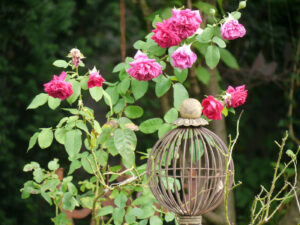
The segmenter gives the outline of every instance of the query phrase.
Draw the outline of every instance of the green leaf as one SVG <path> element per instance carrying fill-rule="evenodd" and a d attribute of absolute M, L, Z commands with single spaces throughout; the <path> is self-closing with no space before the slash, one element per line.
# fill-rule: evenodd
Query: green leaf
<path fill-rule="evenodd" d="M 151 216 L 150 219 L 150 225 L 163 225 L 162 220 L 157 216 Z"/>
<path fill-rule="evenodd" d="M 142 116 L 144 112 L 143 109 L 139 106 L 129 106 L 127 107 L 126 107 L 125 111 L 125 115 L 129 118 L 134 119 L 138 118 Z"/>
<path fill-rule="evenodd" d="M 81 167 L 81 162 L 77 160 L 73 160 L 71 163 L 69 170 L 68 175 L 72 174 L 73 172 Z"/>
<path fill-rule="evenodd" d="M 127 77 L 121 81 L 118 86 L 118 92 L 121 94 L 125 95 L 128 89 L 129 89 L 130 83 L 130 79 L 131 78 Z"/>
<path fill-rule="evenodd" d="M 125 209 L 123 208 L 115 208 L 113 213 L 113 217 L 114 223 L 116 225 L 121 225 L 123 223 L 123 219 L 125 215 Z"/>
<path fill-rule="evenodd" d="M 146 42 L 139 40 L 137 41 L 133 44 L 133 47 L 138 50 L 141 49 L 145 49 L 146 43 Z"/>
<path fill-rule="evenodd" d="M 66 214 L 63 212 L 61 213 L 51 220 L 53 221 L 55 225 L 70 225 L 71 221 L 70 219 L 67 219 Z"/>
<path fill-rule="evenodd" d="M 48 98 L 48 105 L 50 109 L 54 110 L 60 105 L 61 101 L 59 98 L 54 98 L 50 96 Z"/>
<path fill-rule="evenodd" d="M 112 206 L 106 206 L 102 208 L 98 211 L 98 212 L 96 216 L 98 217 L 100 216 L 104 216 L 110 214 L 112 214 L 114 209 Z"/>
<path fill-rule="evenodd" d="M 218 47 L 214 45 L 210 45 L 209 47 L 208 45 L 207 51 L 205 55 L 206 65 L 207 63 L 208 67 L 212 69 L 216 67 L 220 59 L 220 54 L 219 49 Z"/>
<path fill-rule="evenodd" d="M 123 61 L 122 63 L 120 63 L 113 68 L 113 73 L 119 72 L 120 71 L 125 68 L 125 64 L 126 65 Z"/>
<path fill-rule="evenodd" d="M 65 142 L 66 132 L 67 134 L 68 130 L 64 128 L 57 128 L 54 133 L 56 141 L 60 143 L 60 144 L 64 144 Z"/>
<path fill-rule="evenodd" d="M 122 129 L 118 128 L 120 129 L 116 129 L 114 133 L 114 143 L 116 148 L 121 155 L 126 154 L 129 152 L 133 152 L 135 150 L 137 141 L 135 133 L 131 130 L 127 129 Z"/>
<path fill-rule="evenodd" d="M 82 145 L 82 141 L 81 136 L 82 134 L 80 130 L 79 129 L 76 129 L 69 131 L 66 133 L 65 144 L 65 148 L 70 158 L 74 158 L 80 151 Z"/>
<path fill-rule="evenodd" d="M 153 133 L 159 129 L 159 127 L 163 124 L 163 120 L 159 118 L 151 118 L 153 119 L 149 119 L 141 123 L 139 127 L 140 131 L 147 134 Z"/>
<path fill-rule="evenodd" d="M 157 56 L 161 56 L 165 54 L 166 50 L 165 48 L 161 48 L 154 40 L 150 39 L 148 39 L 146 43 L 146 48 L 149 53 L 149 54 Z"/>
<path fill-rule="evenodd" d="M 157 79 L 155 87 L 155 92 L 157 97 L 160 97 L 164 95 L 169 89 L 171 85 L 171 80 L 162 75 L 160 75 Z"/>
<path fill-rule="evenodd" d="M 48 166 L 49 170 L 55 171 L 56 170 L 59 168 L 58 159 L 54 158 L 56 159 L 54 159 L 48 163 Z"/>
<path fill-rule="evenodd" d="M 112 101 L 110 96 L 107 92 L 103 91 L 104 98 L 106 103 L 110 108 L 110 112 L 112 116 L 113 113 L 113 106 Z"/>
<path fill-rule="evenodd" d="M 155 29 L 156 27 L 156 23 L 158 22 L 162 22 L 162 20 L 158 14 L 156 14 L 152 22 L 152 25 Z"/>
<path fill-rule="evenodd" d="M 214 37 L 213 37 L 212 41 L 217 44 L 220 48 L 225 48 L 226 46 L 226 44 L 223 39 L 220 38 L 216 36 Z"/>
<path fill-rule="evenodd" d="M 235 109 L 233 107 L 229 107 L 228 110 L 230 112 L 234 114 L 235 114 Z"/>
<path fill-rule="evenodd" d="M 200 67 L 196 68 L 196 73 L 197 77 L 203 84 L 208 85 L 210 80 L 210 74 L 208 70 L 203 67 Z"/>
<path fill-rule="evenodd" d="M 183 100 L 187 99 L 188 98 L 189 98 L 188 92 L 187 91 L 183 85 L 179 83 L 177 83 L 173 85 L 173 89 L 174 103 L 174 107 L 179 111 L 180 106 Z"/>
<path fill-rule="evenodd" d="M 228 115 L 228 110 L 225 106 L 222 111 L 222 113 L 226 118 Z"/>
<path fill-rule="evenodd" d="M 83 168 L 86 172 L 90 174 L 94 174 L 94 170 L 95 172 L 97 168 L 96 167 L 95 162 L 92 155 L 90 154 L 86 155 L 88 156 L 82 156 L 81 161 L 81 165 L 82 163 Z"/>
<path fill-rule="evenodd" d="M 104 91 L 110 96 L 112 105 L 116 104 L 119 98 L 119 94 L 117 90 L 117 87 L 109 87 Z M 105 101 L 108 106 L 110 104 L 108 100 L 107 99 L 106 97 L 105 100 Z"/>
<path fill-rule="evenodd" d="M 64 60 L 55 60 L 53 63 L 54 66 L 62 68 L 67 68 L 68 67 L 68 63 Z"/>
<path fill-rule="evenodd" d="M 239 20 L 241 16 L 241 13 L 239 12 L 233 12 L 231 13 L 232 17 L 236 20 Z"/>
<path fill-rule="evenodd" d="M 201 42 L 206 42 L 211 40 L 213 36 L 214 32 L 214 28 L 212 27 L 206 27 L 203 31 L 199 38 L 196 39 L 199 40 Z"/>
<path fill-rule="evenodd" d="M 179 82 L 183 83 L 186 79 L 188 75 L 188 69 L 184 69 L 182 70 L 178 68 L 174 68 L 174 71 L 175 75 Z"/>
<path fill-rule="evenodd" d="M 33 109 L 38 108 L 38 107 L 43 105 L 47 102 L 48 98 L 48 94 L 42 93 L 40 94 L 39 94 L 36 96 L 35 97 L 27 108 L 28 109 Z"/>
<path fill-rule="evenodd" d="M 92 98 L 97 102 L 102 98 L 103 94 L 103 89 L 102 87 L 98 87 L 96 86 L 92 88 L 89 88 L 89 92 Z"/>
<path fill-rule="evenodd" d="M 77 99 L 81 92 L 81 87 L 79 82 L 75 80 L 71 80 L 69 81 L 72 85 L 73 90 L 73 94 L 68 98 L 67 99 L 67 100 L 70 104 L 74 103 Z"/>
<path fill-rule="evenodd" d="M 45 176 L 45 175 L 42 170 L 41 168 L 36 168 L 38 169 L 35 169 L 33 173 L 34 179 L 35 181 L 39 183 L 43 181 Z"/>
<path fill-rule="evenodd" d="M 126 195 L 122 193 L 121 193 L 115 198 L 114 203 L 114 204 L 120 208 L 124 208 L 126 205 L 128 199 Z"/>
<path fill-rule="evenodd" d="M 74 198 L 70 192 L 66 192 L 68 193 L 65 193 L 62 200 L 63 206 L 64 209 L 69 211 L 73 211 L 77 203 L 76 199 Z"/>
<path fill-rule="evenodd" d="M 40 132 L 35 132 L 37 133 L 34 133 L 30 139 L 29 144 L 27 151 L 28 151 L 33 148 L 37 141 L 37 140 L 39 133 Z"/>
<path fill-rule="evenodd" d="M 146 81 L 139 81 L 135 79 L 132 79 L 132 92 L 135 99 L 137 100 L 144 96 L 148 89 L 148 82 Z"/>
<path fill-rule="evenodd" d="M 52 130 L 48 129 L 41 129 L 43 130 L 39 133 L 38 138 L 38 143 L 41 148 L 44 149 L 50 146 L 53 140 L 53 134 Z"/>
<path fill-rule="evenodd" d="M 166 222 L 170 222 L 174 220 L 175 218 L 175 214 L 171 212 L 168 212 L 165 216 L 165 220 Z"/>
<path fill-rule="evenodd" d="M 164 119 L 167 123 L 173 123 L 178 117 L 178 111 L 174 108 L 172 108 L 165 114 Z"/>
<path fill-rule="evenodd" d="M 83 90 L 88 90 L 88 87 L 87 83 L 89 79 L 89 77 L 85 77 L 80 81 L 80 85 Z"/>
<path fill-rule="evenodd" d="M 117 104 L 113 107 L 113 109 L 115 113 L 119 113 L 122 112 L 122 111 L 125 106 L 125 102 L 124 98 L 123 98 L 119 100 Z"/>
<path fill-rule="evenodd" d="M 79 128 L 84 131 L 88 134 L 89 134 L 89 131 L 87 125 L 81 120 L 77 120 L 79 121 L 75 121 L 77 122 L 75 123 L 77 128 Z"/>
<path fill-rule="evenodd" d="M 239 69 L 239 67 L 238 63 L 236 59 L 228 50 L 224 49 L 220 49 L 220 53 L 221 59 L 228 67 L 235 69 Z"/>
<path fill-rule="evenodd" d="M 162 135 L 164 135 L 171 130 L 172 130 L 173 126 L 170 124 L 166 123 L 161 126 L 160 127 L 158 131 L 158 137 L 160 138 L 164 136 Z"/>

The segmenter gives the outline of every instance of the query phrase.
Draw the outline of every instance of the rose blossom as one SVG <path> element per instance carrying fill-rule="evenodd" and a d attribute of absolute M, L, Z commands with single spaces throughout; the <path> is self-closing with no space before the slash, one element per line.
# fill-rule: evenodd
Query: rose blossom
<path fill-rule="evenodd" d="M 228 19 L 230 20 L 221 25 L 221 35 L 223 39 L 229 40 L 233 40 L 237 38 L 242 37 L 246 34 L 246 31 L 243 25 L 238 22 L 239 21 L 232 19 Z"/>
<path fill-rule="evenodd" d="M 222 103 L 218 100 L 217 100 L 212 96 L 208 96 L 207 98 L 203 99 L 202 104 L 201 102 L 203 109 L 203 115 L 204 115 L 209 119 L 218 120 L 222 119 L 222 111 L 224 107 L 223 107 Z"/>
<path fill-rule="evenodd" d="M 98 70 L 94 67 L 92 71 L 90 71 L 89 79 L 87 83 L 88 87 L 88 88 L 92 88 L 96 86 L 99 87 L 101 87 L 103 82 L 106 80 L 101 76 L 103 75 L 100 75 Z"/>
<path fill-rule="evenodd" d="M 157 77 L 161 74 L 162 74 L 162 67 L 159 63 L 155 62 L 155 59 L 149 59 L 147 55 L 139 50 L 138 50 L 134 58 L 135 60 L 128 64 L 132 67 L 125 72 L 128 72 L 130 76 L 131 76 L 140 81 L 146 81 L 151 80 Z"/>
<path fill-rule="evenodd" d="M 172 56 L 171 56 L 174 67 L 178 67 L 182 69 L 189 68 L 191 68 L 193 64 L 196 60 L 197 59 L 197 55 L 191 50 L 190 45 L 185 45 L 185 44 L 181 47 L 180 47 L 173 52 Z"/>
<path fill-rule="evenodd" d="M 229 86 L 226 92 L 226 96 L 224 97 L 225 101 L 225 105 L 226 104 L 230 107 L 236 108 L 237 107 L 245 103 L 247 96 L 247 90 L 245 90 L 245 85 L 241 85 L 243 86 L 239 86 L 235 88 L 234 88 L 231 86 Z"/>
<path fill-rule="evenodd" d="M 65 81 L 65 79 L 67 75 L 67 73 L 63 71 L 60 75 L 59 77 L 55 75 L 53 76 L 53 80 L 45 84 L 44 85 L 44 91 L 48 93 L 48 95 L 54 97 L 54 98 L 58 98 L 62 100 L 64 100 L 69 97 L 73 94 L 73 91 L 71 83 Z"/>
<path fill-rule="evenodd" d="M 183 10 L 173 9 L 172 12 L 173 16 L 169 19 L 167 20 L 169 29 L 178 35 L 181 39 L 185 39 L 190 36 L 192 36 L 200 27 L 201 22 L 202 24 L 202 18 L 201 18 L 199 10 L 193 10 L 187 9 Z"/>
<path fill-rule="evenodd" d="M 156 22 L 156 29 L 155 29 L 151 31 L 155 34 L 152 37 L 152 38 L 160 47 L 165 48 L 178 45 L 181 41 L 181 40 L 177 35 L 177 34 L 170 30 L 168 26 L 169 23 L 168 20 L 166 20 L 162 23 L 158 22 L 157 24 Z"/>
<path fill-rule="evenodd" d="M 81 62 L 81 59 L 85 58 L 82 53 L 81 53 L 79 49 L 75 48 L 73 48 L 72 50 L 71 48 L 69 55 L 68 53 L 68 57 L 72 58 L 72 62 L 75 67 L 78 67 L 79 62 Z"/>

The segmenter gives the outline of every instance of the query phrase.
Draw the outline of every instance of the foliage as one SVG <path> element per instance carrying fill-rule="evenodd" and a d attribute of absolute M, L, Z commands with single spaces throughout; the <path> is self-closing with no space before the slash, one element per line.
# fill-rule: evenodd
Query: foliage
<path fill-rule="evenodd" d="M 91 77 L 91 71 L 84 73 L 81 68 L 85 66 L 81 59 L 77 58 L 79 65 L 74 63 L 75 59 L 71 50 L 72 60 L 68 61 L 61 59 L 54 61 L 53 66 L 67 70 L 66 82 L 73 85 L 73 94 L 66 99 L 72 108 L 60 108 L 69 114 L 61 119 L 57 125 L 41 129 L 33 134 L 29 142 L 28 150 L 32 149 L 37 143 L 41 149 L 49 148 L 54 140 L 63 145 L 70 161 L 68 176 L 61 181 L 55 171 L 59 168 L 58 159 L 54 159 L 48 163 L 48 170 L 44 169 L 36 162 L 27 163 L 23 170 L 27 172 L 33 172 L 33 180 L 27 181 L 22 189 L 22 198 L 27 198 L 33 194 L 40 194 L 50 205 L 54 204 L 57 212 L 52 220 L 55 224 L 66 224 L 70 222 L 64 214 L 64 210 L 73 211 L 78 205 L 92 210 L 92 219 L 95 225 L 102 224 L 110 224 L 112 220 L 116 224 L 122 224 L 124 220 L 129 224 L 147 224 L 148 220 L 152 224 L 161 224 L 164 212 L 156 208 L 158 202 L 154 199 L 147 185 L 148 181 L 145 175 L 146 163 L 136 167 L 135 160 L 135 152 L 137 144 L 136 125 L 128 118 L 135 119 L 141 117 L 145 111 L 139 106 L 135 105 L 137 100 L 145 95 L 148 88 L 143 82 L 141 86 L 147 90 L 140 89 L 139 84 L 127 72 L 134 60 L 128 56 L 125 61 L 115 66 L 113 72 L 119 73 L 119 82 L 104 82 L 106 88 L 102 87 L 102 83 L 89 88 L 89 93 L 96 102 L 103 100 L 109 110 L 106 116 L 107 122 L 102 125 L 95 119 L 94 111 L 83 103 L 83 95 L 87 88 L 87 84 Z M 174 70 L 175 76 L 163 74 L 154 79 L 157 97 L 162 97 L 172 86 L 174 101 L 174 107 L 164 115 L 165 123 L 159 118 L 153 118 L 143 121 L 139 127 L 140 131 L 146 134 L 158 132 L 160 137 L 173 128 L 171 122 L 177 118 L 181 102 L 190 96 L 184 84 L 188 71 Z M 214 42 L 219 25 L 225 20 L 221 20 L 204 29 L 203 33 L 195 34 L 186 40 L 185 43 L 193 43 L 204 50 L 204 57 L 208 66 L 213 69 L 220 61 L 219 47 L 215 43 L 222 47 L 222 39 Z M 170 62 L 172 51 L 167 52 L 153 41 L 150 34 L 146 36 L 146 42 L 140 41 L 133 45 L 147 53 L 146 57 L 155 58 L 164 70 L 166 63 Z M 38 94 L 32 101 L 27 109 L 35 109 L 48 103 L 49 108 L 53 110 L 61 105 L 57 96 L 49 93 L 52 97 L 45 94 Z M 77 184 L 73 181 L 73 172 L 82 168 L 92 177 L 80 180 Z M 115 157 L 119 155 L 126 170 L 122 171 L 122 166 L 111 167 L 108 162 L 109 157 Z M 102 202 L 111 199 L 117 207 L 104 207 Z M 127 178 L 121 182 L 114 181 L 124 174 Z M 112 194 L 106 199 L 102 197 L 108 192 Z M 171 217 L 169 213 L 166 220 L 171 221 Z M 142 196 L 134 199 L 138 193 Z M 158 218 L 155 213 L 161 214 Z M 80 58 L 84 57 L 79 52 Z"/>

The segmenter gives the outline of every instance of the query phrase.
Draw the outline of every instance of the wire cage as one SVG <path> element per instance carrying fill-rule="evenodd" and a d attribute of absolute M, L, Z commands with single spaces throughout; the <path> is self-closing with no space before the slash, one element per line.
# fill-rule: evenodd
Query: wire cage
<path fill-rule="evenodd" d="M 147 173 L 149 180 L 149 186 L 156 199 L 168 210 L 178 215 L 178 220 L 179 224 L 201 224 L 201 215 L 214 209 L 222 202 L 224 193 L 226 159 L 224 155 L 228 150 L 223 141 L 215 134 L 206 128 L 199 126 L 181 126 L 172 130 L 159 140 L 153 148 L 147 163 Z M 233 184 L 234 166 L 232 160 L 229 167 L 230 174 L 229 187 Z"/>

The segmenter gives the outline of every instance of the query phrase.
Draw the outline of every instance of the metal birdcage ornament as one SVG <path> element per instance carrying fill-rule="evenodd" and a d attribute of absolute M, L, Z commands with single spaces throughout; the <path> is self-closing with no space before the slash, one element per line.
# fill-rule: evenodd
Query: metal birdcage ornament
<path fill-rule="evenodd" d="M 180 118 L 173 122 L 177 127 L 169 132 L 156 143 L 148 159 L 147 166 L 147 173 L 149 180 L 149 186 L 153 194 L 159 202 L 162 205 L 168 210 L 176 214 L 179 225 L 201 225 L 202 215 L 216 208 L 223 200 L 224 192 L 226 159 L 224 155 L 228 152 L 228 149 L 222 140 L 215 134 L 202 126 L 209 125 L 207 121 L 201 118 L 202 107 L 199 101 L 195 99 L 185 99 L 180 106 Z M 229 169 L 230 173 L 229 186 L 230 188 L 233 182 L 234 166 L 232 160 Z"/>

